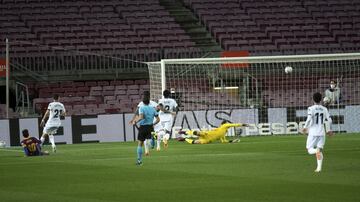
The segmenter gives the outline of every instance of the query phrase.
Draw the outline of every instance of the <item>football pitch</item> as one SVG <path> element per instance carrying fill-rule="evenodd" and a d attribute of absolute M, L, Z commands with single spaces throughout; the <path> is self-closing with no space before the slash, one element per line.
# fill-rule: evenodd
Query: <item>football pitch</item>
<path fill-rule="evenodd" d="M 334 201 L 345 202 L 360 202 L 360 134 L 347 134 L 327 138 L 325 147 L 323 169 L 322 173 L 313 173 L 316 166 L 315 157 L 308 155 L 305 149 L 306 136 L 284 136 L 252 137 L 242 138 L 240 143 L 228 144 L 215 143 L 206 145 L 193 145 L 183 142 L 171 141 L 168 149 L 158 152 L 152 149 L 150 157 L 144 157 L 142 166 L 136 166 L 136 143 L 99 143 L 68 145 L 58 145 L 58 152 L 49 156 L 37 157 L 24 157 L 21 148 L 0 149 L 0 193 L 2 202 L 15 201 L 63 201 L 82 201 L 86 202 L 113 201 L 122 201 L 126 202 L 135 201 L 147 202 L 151 201 L 184 202 L 188 201 L 203 202 L 217 201 L 221 202 L 234 201 L 256 202 L 263 201 L 278 202 L 282 201 L 291 202 L 303 201 L 330 202 Z M 47 144 L 45 150 L 51 149 Z"/>

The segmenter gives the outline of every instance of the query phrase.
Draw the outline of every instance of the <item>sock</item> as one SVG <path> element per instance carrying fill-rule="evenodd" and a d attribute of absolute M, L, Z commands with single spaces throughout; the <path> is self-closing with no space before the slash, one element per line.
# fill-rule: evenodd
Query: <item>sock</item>
<path fill-rule="evenodd" d="M 151 148 L 153 149 L 155 146 L 155 139 L 153 138 L 152 137 L 150 143 L 151 141 Z"/>
<path fill-rule="evenodd" d="M 144 143 L 145 153 L 149 153 L 150 145 L 150 141 L 152 140 L 148 139 L 145 139 Z"/>
<path fill-rule="evenodd" d="M 152 140 L 153 139 L 148 139 L 147 142 L 148 151 L 151 147 L 152 141 Z"/>
<path fill-rule="evenodd" d="M 311 154 L 316 154 L 317 150 L 318 149 L 311 148 L 309 150 L 308 148 L 308 153 Z"/>
<path fill-rule="evenodd" d="M 149 149 L 148 148 L 147 144 L 148 140 L 146 139 L 145 138 L 144 145 L 145 153 L 147 153 Z"/>
<path fill-rule="evenodd" d="M 53 148 L 55 147 L 54 135 L 53 137 L 53 135 L 49 135 L 49 142 L 51 143 Z"/>
<path fill-rule="evenodd" d="M 142 160 L 142 148 L 143 147 L 139 146 L 137 148 L 137 160 L 141 162 Z"/>
<path fill-rule="evenodd" d="M 317 170 L 321 170 L 322 167 L 323 155 L 321 151 L 319 155 L 317 155 Z"/>
<path fill-rule="evenodd" d="M 170 134 L 168 133 L 166 133 L 163 138 L 165 143 L 167 143 L 170 138 Z"/>
<path fill-rule="evenodd" d="M 45 140 L 45 137 L 43 135 L 40 139 L 41 143 L 42 146 Z"/>
<path fill-rule="evenodd" d="M 161 145 L 161 139 L 163 135 L 162 136 L 163 132 L 161 130 L 159 133 L 158 131 L 157 138 L 157 149 L 160 149 Z"/>

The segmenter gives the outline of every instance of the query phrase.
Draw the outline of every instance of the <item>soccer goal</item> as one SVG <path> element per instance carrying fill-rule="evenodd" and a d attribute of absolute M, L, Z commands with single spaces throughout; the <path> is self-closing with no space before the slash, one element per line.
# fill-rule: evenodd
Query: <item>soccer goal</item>
<path fill-rule="evenodd" d="M 354 117 L 357 117 L 357 125 L 360 125 L 360 118 L 356 113 L 360 114 L 360 53 L 348 53 L 344 54 L 330 54 L 279 56 L 237 57 L 217 58 L 175 59 L 165 59 L 158 62 L 148 63 L 152 99 L 157 100 L 161 98 L 163 89 L 171 90 L 180 107 L 181 113 L 179 113 L 173 126 L 181 125 L 181 127 L 200 127 L 204 125 L 217 126 L 223 120 L 228 120 L 234 122 L 243 122 L 252 124 L 256 127 L 246 130 L 247 135 L 256 134 L 282 134 L 297 133 L 302 123 L 306 118 L 306 109 L 313 104 L 312 97 L 313 93 L 320 92 L 325 98 L 325 91 L 330 88 L 330 84 L 332 80 L 337 84 L 327 95 L 326 101 L 330 100 L 329 109 L 334 121 L 333 130 L 348 132 L 360 132 L 360 126 L 354 126 Z"/>

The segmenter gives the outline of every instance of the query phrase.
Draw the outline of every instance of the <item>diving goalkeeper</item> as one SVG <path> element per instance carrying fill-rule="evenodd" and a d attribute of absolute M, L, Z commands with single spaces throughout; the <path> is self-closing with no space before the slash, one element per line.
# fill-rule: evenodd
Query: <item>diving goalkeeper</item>
<path fill-rule="evenodd" d="M 192 130 L 185 132 L 189 135 L 198 136 L 199 138 L 195 140 L 193 139 L 187 138 L 184 140 L 191 144 L 207 144 L 217 140 L 220 140 L 222 144 L 223 143 L 228 143 L 233 142 L 228 140 L 227 140 L 225 136 L 228 129 L 232 127 L 247 127 L 248 125 L 249 124 L 244 124 L 236 123 L 234 124 L 226 122 L 228 121 L 223 121 L 219 127 L 211 130 L 191 131 Z"/>

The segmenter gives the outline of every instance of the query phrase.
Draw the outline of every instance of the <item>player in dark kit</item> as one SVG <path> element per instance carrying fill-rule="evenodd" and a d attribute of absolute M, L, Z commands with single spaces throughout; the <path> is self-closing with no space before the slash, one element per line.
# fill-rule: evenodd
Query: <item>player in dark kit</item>
<path fill-rule="evenodd" d="M 21 142 L 21 144 L 25 153 L 26 156 L 35 156 L 48 155 L 48 152 L 42 152 L 41 149 L 41 141 L 34 137 L 30 137 L 29 133 L 27 129 L 26 129 L 22 131 L 22 133 L 24 138 Z"/>

